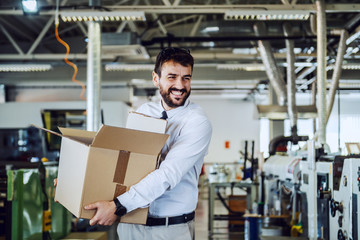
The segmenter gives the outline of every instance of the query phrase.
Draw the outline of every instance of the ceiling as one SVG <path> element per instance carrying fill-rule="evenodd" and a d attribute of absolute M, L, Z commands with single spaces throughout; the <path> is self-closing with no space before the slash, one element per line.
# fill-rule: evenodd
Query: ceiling
<path fill-rule="evenodd" d="M 155 57 L 161 48 L 168 46 L 176 46 L 189 49 L 195 59 L 194 83 L 197 91 L 235 91 L 247 95 L 266 90 L 269 82 L 268 77 L 263 68 L 263 62 L 258 49 L 259 41 L 268 41 L 278 67 L 286 79 L 286 54 L 285 39 L 294 41 L 295 53 L 295 66 L 296 82 L 298 91 L 308 91 L 316 77 L 317 49 L 316 22 L 316 5 L 314 0 L 247 0 L 240 1 L 224 0 L 94 0 L 87 1 L 79 0 L 59 0 L 59 13 L 88 11 L 117 12 L 135 11 L 144 12 L 147 21 L 114 21 L 101 23 L 102 43 L 102 62 L 104 69 L 102 76 L 104 84 L 145 84 L 143 79 L 150 80 Z M 0 64 L 21 63 L 51 64 L 52 70 L 48 72 L 23 73 L 14 73 L 0 72 L 0 82 L 6 85 L 27 84 L 66 84 L 72 76 L 72 69 L 63 60 L 66 49 L 56 40 L 54 19 L 57 2 L 53 0 L 39 0 L 40 12 L 37 16 L 23 15 L 20 1 L 8 0 L 0 0 Z M 339 30 L 345 29 L 349 33 L 343 65 L 360 66 L 360 5 L 358 0 L 325 0 L 327 44 L 327 66 L 334 64 L 338 50 Z M 59 36 L 70 45 L 69 59 L 79 67 L 78 79 L 86 82 L 86 69 L 88 26 L 86 22 L 65 22 L 60 19 L 59 28 Z M 310 17 L 305 20 L 227 20 L 224 16 L 230 10 L 261 11 L 265 10 L 276 13 L 288 13 L 296 10 L 308 12 Z M 339 88 L 349 91 L 360 91 L 360 70 L 342 69 Z M 108 64 L 126 64 L 130 68 L 120 71 L 104 71 Z M 259 35 L 254 30 L 254 23 L 264 23 L 267 30 Z M 284 35 L 283 23 L 290 23 L 292 34 L 289 38 Z M 331 68 L 327 73 L 330 81 L 333 72 Z"/>

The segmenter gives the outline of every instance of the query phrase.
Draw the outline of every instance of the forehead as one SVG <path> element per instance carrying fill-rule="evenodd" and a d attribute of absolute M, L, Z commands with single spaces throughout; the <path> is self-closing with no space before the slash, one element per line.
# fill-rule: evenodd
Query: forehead
<path fill-rule="evenodd" d="M 166 61 L 168 62 L 163 63 L 161 72 L 163 73 L 161 74 L 169 74 L 186 75 L 191 75 L 191 66 L 184 66 L 179 63 L 176 62 L 172 60 L 170 61 Z"/>

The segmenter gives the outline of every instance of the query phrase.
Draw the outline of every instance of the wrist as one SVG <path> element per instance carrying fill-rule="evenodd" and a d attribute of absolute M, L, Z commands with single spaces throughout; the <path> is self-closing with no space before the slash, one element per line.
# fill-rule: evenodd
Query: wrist
<path fill-rule="evenodd" d="M 124 207 L 116 197 L 114 200 L 114 201 L 116 209 L 115 210 L 114 214 L 120 217 L 126 214 L 127 212 L 127 210 L 125 206 Z"/>

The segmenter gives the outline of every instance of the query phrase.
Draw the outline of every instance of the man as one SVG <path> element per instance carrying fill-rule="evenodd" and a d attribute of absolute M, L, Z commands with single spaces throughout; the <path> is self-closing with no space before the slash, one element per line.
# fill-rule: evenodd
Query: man
<path fill-rule="evenodd" d="M 90 224 L 112 225 L 118 217 L 138 208 L 149 206 L 149 216 L 146 225 L 128 224 L 120 223 L 117 230 L 120 240 L 139 239 L 163 239 L 167 240 L 184 239 L 194 239 L 194 212 L 198 198 L 198 180 L 204 157 L 207 153 L 212 131 L 211 124 L 200 107 L 188 100 L 191 90 L 190 84 L 192 77 L 194 60 L 188 51 L 180 48 L 166 48 L 159 53 L 156 60 L 155 68 L 152 75 L 154 85 L 159 88 L 162 100 L 158 103 L 151 102 L 143 104 L 137 111 L 150 116 L 160 118 L 166 118 L 168 122 L 166 133 L 171 136 L 162 150 L 160 167 L 151 173 L 135 185 L 131 187 L 129 191 L 119 196 L 113 201 L 103 201 L 88 205 L 85 209 L 97 209 L 95 216 L 90 220 Z"/>

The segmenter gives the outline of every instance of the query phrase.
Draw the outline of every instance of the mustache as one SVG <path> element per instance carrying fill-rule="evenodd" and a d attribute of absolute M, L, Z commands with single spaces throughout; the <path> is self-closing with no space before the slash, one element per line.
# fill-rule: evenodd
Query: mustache
<path fill-rule="evenodd" d="M 187 90 L 183 88 L 184 89 L 173 88 L 169 88 L 168 92 L 169 90 L 169 92 L 172 91 L 179 91 L 183 93 L 187 93 Z"/>

